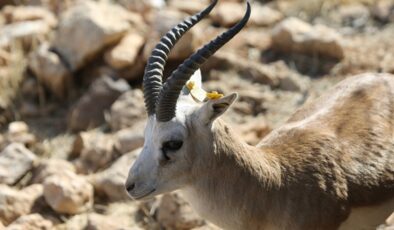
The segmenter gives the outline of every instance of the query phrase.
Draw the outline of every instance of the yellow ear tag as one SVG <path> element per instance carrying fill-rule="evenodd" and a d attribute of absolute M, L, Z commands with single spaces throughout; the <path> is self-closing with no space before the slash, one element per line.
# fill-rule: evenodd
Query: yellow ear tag
<path fill-rule="evenodd" d="M 217 92 L 217 91 L 213 91 L 209 93 L 207 91 L 206 96 L 208 99 L 214 100 L 222 98 L 224 95 Z"/>
<path fill-rule="evenodd" d="M 206 96 L 206 91 L 201 88 L 197 87 L 194 81 L 189 81 L 186 83 L 186 87 L 189 89 L 190 93 L 194 99 L 200 102 L 203 102 L 205 100 Z"/>

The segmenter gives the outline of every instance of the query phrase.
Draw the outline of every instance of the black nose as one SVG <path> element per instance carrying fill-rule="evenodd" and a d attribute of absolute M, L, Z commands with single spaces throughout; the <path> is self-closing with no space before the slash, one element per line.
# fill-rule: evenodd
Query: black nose
<path fill-rule="evenodd" d="M 133 190 L 135 186 L 135 183 L 130 183 L 132 184 L 127 184 L 126 187 L 127 191 L 129 191 L 129 192 Z"/>

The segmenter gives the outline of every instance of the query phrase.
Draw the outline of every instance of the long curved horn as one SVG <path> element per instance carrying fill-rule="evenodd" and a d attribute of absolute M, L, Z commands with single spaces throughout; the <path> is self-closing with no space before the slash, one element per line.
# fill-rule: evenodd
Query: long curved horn
<path fill-rule="evenodd" d="M 163 122 L 169 121 L 175 116 L 176 110 L 176 103 L 178 99 L 180 92 L 182 88 L 196 70 L 211 56 L 219 49 L 237 34 L 246 24 L 250 16 L 251 11 L 249 2 L 247 2 L 247 9 L 245 14 L 241 21 L 231 28 L 222 34 L 200 49 L 181 64 L 176 70 L 172 72 L 171 76 L 169 77 L 161 90 L 158 100 L 158 104 L 156 110 L 156 120 Z"/>
<path fill-rule="evenodd" d="M 196 24 L 203 18 L 210 13 L 216 4 L 218 0 L 213 0 L 211 4 L 206 8 L 198 13 L 186 19 L 174 27 L 163 36 L 152 52 L 148 60 L 143 78 L 144 96 L 145 105 L 149 116 L 154 114 L 157 101 L 160 91 L 162 87 L 162 77 L 167 58 L 170 51 L 181 37 L 192 27 Z"/>

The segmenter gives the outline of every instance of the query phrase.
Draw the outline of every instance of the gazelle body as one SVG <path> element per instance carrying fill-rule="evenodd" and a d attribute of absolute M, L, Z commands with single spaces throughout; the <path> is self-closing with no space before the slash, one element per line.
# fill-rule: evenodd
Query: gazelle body
<path fill-rule="evenodd" d="M 216 2 L 215 0 L 208 8 L 177 26 L 163 38 L 154 51 L 145 71 L 144 80 L 144 96 L 149 117 L 145 132 L 144 148 L 131 169 L 125 187 L 133 199 L 144 199 L 179 189 L 200 215 L 217 225 L 225 229 L 337 229 L 348 217 L 352 209 L 381 204 L 394 196 L 394 76 L 381 74 L 367 74 L 346 79 L 314 102 L 306 104 L 293 115 L 285 125 L 273 131 L 256 146 L 249 146 L 219 118 L 237 98 L 236 94 L 196 103 L 192 90 L 183 87 L 190 78 L 200 84 L 198 68 L 211 55 L 235 35 L 245 25 L 250 13 L 250 6 L 241 22 L 200 50 L 179 67 L 162 87 L 162 71 L 169 51 L 183 33 L 211 11 Z"/>

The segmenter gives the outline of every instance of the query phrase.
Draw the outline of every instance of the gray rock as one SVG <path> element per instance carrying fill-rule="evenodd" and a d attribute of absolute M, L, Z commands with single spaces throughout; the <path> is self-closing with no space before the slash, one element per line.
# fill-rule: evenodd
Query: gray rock
<path fill-rule="evenodd" d="M 34 161 L 36 160 L 36 156 L 29 150 L 23 145 L 19 143 L 12 143 L 7 146 L 0 154 L 0 183 L 11 185 L 15 183 L 22 177 L 30 170 L 32 169 Z"/>
<path fill-rule="evenodd" d="M 69 119 L 69 126 L 71 130 L 76 131 L 86 130 L 87 129 L 96 127 L 100 125 L 105 122 L 104 111 L 109 110 L 113 102 L 123 93 L 130 89 L 130 87 L 126 81 L 122 79 L 115 80 L 107 76 L 103 76 L 93 82 L 88 91 L 75 105 L 71 112 Z"/>

